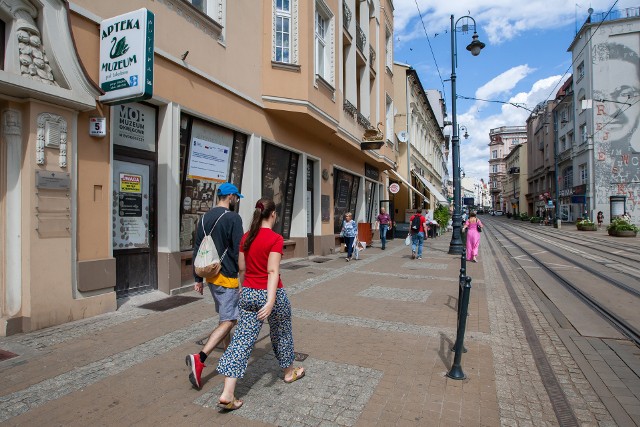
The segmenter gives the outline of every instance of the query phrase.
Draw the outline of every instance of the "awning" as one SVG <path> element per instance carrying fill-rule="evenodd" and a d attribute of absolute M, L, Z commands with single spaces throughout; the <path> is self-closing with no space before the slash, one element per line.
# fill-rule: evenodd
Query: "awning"
<path fill-rule="evenodd" d="M 419 195 L 427 204 L 431 204 L 427 197 L 409 183 L 403 177 L 393 170 L 390 169 L 385 172 L 390 172 L 406 186 L 417 195 Z"/>
<path fill-rule="evenodd" d="M 438 191 L 437 190 L 434 185 L 425 179 L 425 178 L 418 174 L 414 171 L 412 171 L 412 172 L 417 179 L 424 184 L 425 187 L 434 195 L 436 199 L 440 204 L 447 205 L 449 204 L 448 200 Z"/>

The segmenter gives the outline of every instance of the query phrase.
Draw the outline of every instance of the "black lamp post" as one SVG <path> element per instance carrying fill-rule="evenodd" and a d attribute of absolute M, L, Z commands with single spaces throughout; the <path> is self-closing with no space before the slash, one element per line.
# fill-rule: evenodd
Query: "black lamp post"
<path fill-rule="evenodd" d="M 456 106 L 456 74 L 455 72 L 457 59 L 456 42 L 456 28 L 459 21 L 465 17 L 473 21 L 473 32 L 472 41 L 466 48 L 473 56 L 477 56 L 486 45 L 479 41 L 476 29 L 476 21 L 470 16 L 463 16 L 454 22 L 454 15 L 451 15 L 451 59 L 452 63 L 451 80 L 452 104 L 452 154 L 454 195 L 453 231 L 448 254 L 462 254 L 463 244 L 461 237 L 461 203 L 460 160 L 459 131 L 457 123 Z M 462 28 L 465 32 L 468 28 L 468 24 L 464 24 Z"/>

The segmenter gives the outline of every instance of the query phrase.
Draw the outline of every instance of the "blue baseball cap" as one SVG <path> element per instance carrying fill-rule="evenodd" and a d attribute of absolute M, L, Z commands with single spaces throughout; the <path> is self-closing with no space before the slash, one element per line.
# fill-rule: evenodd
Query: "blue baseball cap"
<path fill-rule="evenodd" d="M 220 196 L 232 195 L 236 195 L 240 198 L 241 198 L 245 197 L 241 194 L 240 195 L 238 188 L 233 184 L 227 182 L 220 185 L 217 190 L 217 194 Z"/>

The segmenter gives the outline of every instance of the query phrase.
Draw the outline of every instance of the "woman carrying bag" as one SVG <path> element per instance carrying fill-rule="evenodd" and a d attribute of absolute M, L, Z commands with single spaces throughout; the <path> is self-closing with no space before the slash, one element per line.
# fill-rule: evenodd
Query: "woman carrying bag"
<path fill-rule="evenodd" d="M 480 234 L 482 230 L 482 223 L 478 219 L 475 212 L 471 212 L 469 215 L 469 219 L 466 221 L 462 230 L 464 233 L 466 230 L 466 252 L 467 260 L 474 262 L 477 262 L 477 258 L 480 241 Z"/>
<path fill-rule="evenodd" d="M 347 212 L 343 221 L 340 235 L 344 236 L 347 252 L 346 262 L 351 261 L 354 248 L 354 243 L 358 233 L 357 223 L 352 219 L 352 212 Z"/>

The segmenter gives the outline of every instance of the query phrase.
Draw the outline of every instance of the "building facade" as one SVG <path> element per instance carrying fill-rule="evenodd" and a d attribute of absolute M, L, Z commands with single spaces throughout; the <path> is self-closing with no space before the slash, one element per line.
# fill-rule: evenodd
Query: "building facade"
<path fill-rule="evenodd" d="M 521 190 L 528 188 L 527 181 L 527 153 L 526 144 L 519 144 L 513 148 L 509 154 L 505 158 L 505 163 L 506 173 L 502 184 L 503 194 L 508 200 L 506 213 L 510 213 L 515 216 L 524 213 L 528 213 L 526 198 L 526 193 Z"/>
<path fill-rule="evenodd" d="M 574 66 L 573 73 L 573 93 L 575 146 L 572 151 L 573 183 L 572 202 L 583 201 L 584 208 L 580 215 L 594 220 L 598 211 L 603 211 L 607 223 L 613 217 L 628 213 L 635 224 L 640 223 L 640 40 L 640 7 L 635 7 L 606 13 L 592 14 L 581 28 L 569 48 Z M 624 200 L 621 204 L 612 204 L 612 198 Z"/>
<path fill-rule="evenodd" d="M 2 126 L 0 133 L 0 224 L 3 229 L 0 251 L 0 335 L 32 330 L 115 310 L 119 298 L 154 288 L 169 294 L 190 286 L 193 237 L 198 218 L 214 204 L 217 184 L 233 181 L 245 196 L 238 208 L 246 228 L 256 200 L 264 195 L 273 198 L 279 211 L 276 230 L 285 237 L 285 258 L 333 253 L 343 213 L 350 210 L 361 224 L 371 224 L 382 200 L 388 199 L 386 169 L 396 169 L 393 124 L 393 1 L 268 0 L 257 7 L 250 1 L 137 0 L 130 2 L 103 2 L 92 0 L 17 0 L 0 6 L 0 21 L 5 34 L 0 75 Z M 127 64 L 143 60 L 150 65 L 153 77 L 141 82 L 136 79 L 125 81 L 127 88 L 142 84 L 153 88 L 152 97 L 107 102 L 101 71 L 117 76 Z M 116 32 L 141 25 L 136 19 L 101 29 L 108 19 L 142 9 L 152 12 L 153 43 L 147 52 L 138 53 L 130 37 L 126 42 Z M 362 150 L 361 143 L 365 130 L 386 124 L 379 150 Z"/>
<path fill-rule="evenodd" d="M 503 192 L 502 184 L 505 178 L 506 172 L 506 165 L 504 159 L 514 147 L 527 142 L 527 130 L 525 126 L 502 126 L 502 127 L 491 129 L 489 135 L 490 139 L 489 178 L 489 183 L 491 198 L 491 208 L 495 210 L 502 210 L 506 212 L 508 201 Z"/>
<path fill-rule="evenodd" d="M 410 216 L 417 210 L 433 210 L 439 204 L 448 204 L 448 200 L 442 193 L 444 179 L 447 173 L 445 154 L 445 139 L 443 131 L 444 103 L 441 96 L 436 96 L 432 91 L 430 97 L 424 89 L 416 71 L 408 65 L 395 62 L 394 67 L 394 91 L 396 102 L 395 124 L 394 128 L 400 136 L 397 152 L 397 160 L 398 168 L 394 179 L 402 185 L 402 191 L 395 195 L 397 215 L 396 222 L 408 222 Z"/>
<path fill-rule="evenodd" d="M 553 110 L 557 101 L 553 100 L 538 104 L 527 119 L 527 167 L 528 171 L 526 201 L 528 215 L 546 218 L 555 214 L 555 196 L 556 192 L 555 173 L 555 136 L 553 118 Z"/>

